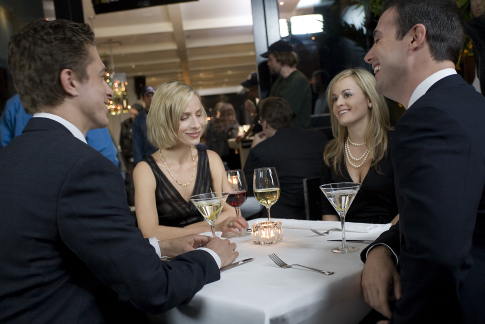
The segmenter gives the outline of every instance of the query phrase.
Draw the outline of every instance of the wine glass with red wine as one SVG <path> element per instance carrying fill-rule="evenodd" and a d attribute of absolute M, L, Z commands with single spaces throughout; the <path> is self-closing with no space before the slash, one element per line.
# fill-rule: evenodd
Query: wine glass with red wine
<path fill-rule="evenodd" d="M 222 190 L 228 193 L 228 196 L 225 202 L 236 209 L 236 216 L 240 218 L 240 208 L 242 204 L 246 201 L 247 197 L 247 185 L 245 176 L 243 170 L 239 169 L 240 170 L 234 170 L 224 171 L 223 178 Z M 236 236 L 242 236 L 251 235 L 247 231 L 242 231 Z"/>

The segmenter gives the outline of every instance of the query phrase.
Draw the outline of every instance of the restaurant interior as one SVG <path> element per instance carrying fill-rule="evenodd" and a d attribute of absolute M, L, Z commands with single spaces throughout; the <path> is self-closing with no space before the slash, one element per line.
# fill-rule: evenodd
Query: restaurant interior
<path fill-rule="evenodd" d="M 266 58 L 261 57 L 270 45 L 281 39 L 292 44 L 299 60 L 297 68 L 307 77 L 312 89 L 312 109 L 311 128 L 323 131 L 330 138 L 332 134 L 329 112 L 315 113 L 317 102 L 323 98 L 328 80 L 346 68 L 357 67 L 372 71 L 363 58 L 373 44 L 373 34 L 379 15 L 374 6 L 378 1 L 322 0 L 166 0 L 126 1 L 104 0 L 0 0 L 0 114 L 8 99 L 16 93 L 7 64 L 7 47 L 9 38 L 27 22 L 40 18 L 51 20 L 62 18 L 90 24 L 96 36 L 97 50 L 107 68 L 106 80 L 115 93 L 108 107 L 109 131 L 115 143 L 120 136 L 122 122 L 129 118 L 131 105 L 142 104 L 142 89 L 146 86 L 157 87 L 165 82 L 178 80 L 197 90 L 209 119 L 216 115 L 215 105 L 222 101 L 231 103 L 235 110 L 241 134 L 250 126 L 251 117 L 244 107 L 249 92 L 240 84 L 254 72 L 258 75 L 260 99 L 266 98 L 278 76 L 270 73 Z M 363 301 L 360 285 L 362 265 L 358 253 L 330 253 L 342 237 L 341 222 L 316 221 L 310 225 L 306 221 L 287 220 L 284 227 L 261 228 L 266 218 L 251 219 L 252 236 L 231 238 L 240 248 L 238 260 L 244 260 L 242 268 L 222 273 L 221 280 L 206 286 L 187 304 L 158 315 L 150 315 L 151 323 L 262 323 L 358 323 L 371 309 Z M 350 224 L 346 227 L 347 239 L 359 241 L 350 245 L 361 251 L 381 233 L 389 228 L 389 224 Z M 243 167 L 251 147 L 251 140 L 230 143 Z M 267 256 L 274 253 L 286 261 L 296 260 L 315 269 L 290 270 Z M 391 125 L 395 125 L 405 110 L 402 105 L 388 100 Z M 466 62 L 471 55 L 471 49 L 465 46 L 457 71 L 466 78 L 469 71 Z M 325 199 L 321 191 L 309 199 Z"/>
<path fill-rule="evenodd" d="M 192 86 L 202 98 L 202 103 L 211 117 L 216 102 L 227 101 L 233 104 L 240 125 L 249 124 L 249 117 L 243 106 L 246 94 L 241 84 L 253 71 L 258 72 L 260 97 L 265 99 L 276 77 L 269 74 L 265 58 L 260 57 L 270 45 L 281 38 L 292 43 L 299 58 L 298 69 L 305 74 L 312 86 L 313 106 L 324 89 L 319 86 L 321 71 L 332 75 L 349 66 L 369 68 L 362 59 L 372 41 L 367 33 L 376 21 L 364 18 L 373 14 L 362 6 L 347 1 L 309 0 L 266 1 L 258 0 L 225 1 L 221 0 L 177 1 L 159 1 L 172 4 L 146 6 L 149 1 L 139 1 L 129 9 L 114 11 L 112 7 L 96 12 L 93 4 L 111 1 L 71 0 L 67 1 L 39 0 L 14 1 L 2 0 L 0 4 L 2 19 L 0 30 L 2 36 L 0 51 L 0 108 L 15 92 L 6 62 L 6 52 L 9 36 L 27 22 L 40 17 L 48 19 L 65 18 L 88 23 L 95 31 L 97 48 L 109 72 L 114 73 L 115 77 L 111 84 L 115 92 L 114 104 L 110 108 L 110 131 L 115 139 L 119 137 L 120 125 L 129 115 L 127 107 L 135 103 L 141 103 L 140 90 L 145 85 L 158 86 L 164 82 L 178 80 Z M 313 127 L 329 127 L 329 118 L 315 116 Z"/>

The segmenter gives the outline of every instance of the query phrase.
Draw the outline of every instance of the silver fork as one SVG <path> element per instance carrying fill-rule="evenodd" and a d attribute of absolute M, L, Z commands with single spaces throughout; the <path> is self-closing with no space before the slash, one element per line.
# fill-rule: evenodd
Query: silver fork
<path fill-rule="evenodd" d="M 280 266 L 279 267 L 287 269 L 288 268 L 292 268 L 292 266 L 298 266 L 303 267 L 308 269 L 313 270 L 326 275 L 330 275 L 334 274 L 334 272 L 317 269 L 298 264 L 291 264 L 291 265 L 286 263 L 277 256 L 277 255 L 273 253 L 269 255 L 268 255 L 276 265 Z"/>
<path fill-rule="evenodd" d="M 341 229 L 337 228 L 333 228 L 326 231 L 322 232 L 321 232 L 317 230 L 313 229 L 310 230 L 316 234 L 324 236 L 329 234 L 332 231 L 341 231 Z"/>

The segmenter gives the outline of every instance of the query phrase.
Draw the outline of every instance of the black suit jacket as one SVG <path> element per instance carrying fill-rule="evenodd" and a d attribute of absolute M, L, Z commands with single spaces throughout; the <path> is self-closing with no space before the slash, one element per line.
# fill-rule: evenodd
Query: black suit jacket
<path fill-rule="evenodd" d="M 305 211 L 303 189 L 303 178 L 321 177 L 321 170 L 323 163 L 323 151 L 327 138 L 323 132 L 314 130 L 303 130 L 292 128 L 282 128 L 277 130 L 275 135 L 260 143 L 251 149 L 244 167 L 244 172 L 246 176 L 249 189 L 249 195 L 253 195 L 253 177 L 254 169 L 262 167 L 275 167 L 279 178 L 281 193 L 279 200 L 271 207 L 271 216 L 277 218 L 300 219 L 305 219 Z"/>
<path fill-rule="evenodd" d="M 400 222 L 382 235 L 375 243 L 386 243 L 398 254 L 401 271 L 402 297 L 397 303 L 391 323 L 485 323 L 485 118 L 485 99 L 457 74 L 440 80 L 406 111 L 396 126 L 392 148 L 392 160 L 394 169 L 396 192 L 400 217 Z"/>
<path fill-rule="evenodd" d="M 98 152 L 74 137 L 63 125 L 45 118 L 32 118 L 21 135 L 0 151 L 0 261 L 0 323 L 123 323 L 129 320 L 124 316 L 132 306 L 128 303 L 120 307 L 119 300 L 128 300 L 139 309 L 151 313 L 159 313 L 190 300 L 205 284 L 219 279 L 220 272 L 211 256 L 206 251 L 194 251 L 183 255 L 168 264 L 160 261 L 153 248 L 134 225 L 134 219 L 129 214 L 123 181 L 117 168 L 107 159 Z"/>

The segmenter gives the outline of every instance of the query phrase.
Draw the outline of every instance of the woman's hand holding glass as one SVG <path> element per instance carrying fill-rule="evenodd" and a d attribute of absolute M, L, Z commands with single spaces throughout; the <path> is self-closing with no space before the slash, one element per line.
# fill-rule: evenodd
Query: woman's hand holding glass
<path fill-rule="evenodd" d="M 248 225 L 244 218 L 240 216 L 240 207 L 243 205 L 247 198 L 247 190 L 248 190 L 245 176 L 243 170 L 237 169 L 239 170 L 234 170 L 224 171 L 222 183 L 222 191 L 228 193 L 228 197 L 226 200 L 227 204 L 235 208 L 236 212 L 236 218 L 231 221 L 227 222 L 227 237 L 240 236 L 244 236 L 251 235 L 245 229 Z M 228 234 L 232 232 L 233 234 Z M 223 234 L 224 236 L 224 229 Z"/>
<path fill-rule="evenodd" d="M 215 226 L 216 231 L 222 231 L 222 237 L 228 238 L 229 237 L 236 237 L 240 233 L 248 233 L 246 230 L 249 226 L 246 220 L 242 217 L 237 217 L 231 216 L 233 217 L 229 217 L 220 223 Z M 245 235 L 240 235 L 243 236 Z"/>

